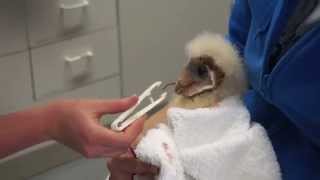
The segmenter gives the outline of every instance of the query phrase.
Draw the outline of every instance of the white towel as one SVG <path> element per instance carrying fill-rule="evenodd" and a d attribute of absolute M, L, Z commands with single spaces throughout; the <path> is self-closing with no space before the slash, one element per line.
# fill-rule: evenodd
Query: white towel
<path fill-rule="evenodd" d="M 167 113 L 168 121 L 168 125 L 163 124 L 156 128 L 150 130 L 137 146 L 135 152 L 138 158 L 144 161 L 160 167 L 160 173 L 157 179 L 162 180 L 187 180 L 189 179 L 204 180 L 281 180 L 280 169 L 275 154 L 264 129 L 258 123 L 250 123 L 250 117 L 248 111 L 242 103 L 239 97 L 232 97 L 226 99 L 213 108 L 202 108 L 193 110 L 189 110 L 178 108 L 170 108 Z"/>

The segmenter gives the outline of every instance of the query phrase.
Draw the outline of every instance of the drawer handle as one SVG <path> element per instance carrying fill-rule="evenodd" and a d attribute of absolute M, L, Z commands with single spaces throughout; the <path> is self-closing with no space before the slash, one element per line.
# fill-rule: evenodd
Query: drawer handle
<path fill-rule="evenodd" d="M 68 5 L 62 3 L 61 5 L 60 3 L 60 8 L 64 10 L 70 10 L 74 9 L 83 8 L 89 6 L 89 1 L 87 0 L 80 0 L 80 2 L 74 4 Z"/>
<path fill-rule="evenodd" d="M 93 52 L 91 51 L 87 51 L 86 53 L 76 56 L 73 57 L 65 56 L 65 61 L 69 63 L 75 62 L 81 60 L 81 59 L 85 59 L 90 60 L 93 56 Z"/>

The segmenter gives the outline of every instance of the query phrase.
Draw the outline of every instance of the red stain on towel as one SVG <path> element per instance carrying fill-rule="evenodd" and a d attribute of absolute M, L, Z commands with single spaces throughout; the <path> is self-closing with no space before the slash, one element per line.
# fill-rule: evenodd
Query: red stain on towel
<path fill-rule="evenodd" d="M 166 154 L 166 155 L 171 163 L 172 159 L 173 161 L 173 156 L 172 155 L 169 151 L 169 145 L 167 143 L 163 142 L 162 145 Z"/>

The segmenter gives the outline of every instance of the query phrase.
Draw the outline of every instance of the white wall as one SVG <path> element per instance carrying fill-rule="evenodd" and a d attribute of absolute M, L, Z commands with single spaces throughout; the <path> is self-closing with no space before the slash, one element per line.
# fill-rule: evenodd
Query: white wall
<path fill-rule="evenodd" d="M 135 0 L 131 1 L 122 0 L 119 5 L 121 40 L 122 60 L 124 91 L 124 95 L 130 95 L 141 91 L 148 85 L 157 80 L 161 80 L 166 82 L 175 80 L 182 66 L 186 61 L 184 54 L 184 47 L 186 42 L 190 40 L 197 34 L 205 30 L 215 32 L 224 33 L 226 32 L 229 9 L 231 0 Z"/>

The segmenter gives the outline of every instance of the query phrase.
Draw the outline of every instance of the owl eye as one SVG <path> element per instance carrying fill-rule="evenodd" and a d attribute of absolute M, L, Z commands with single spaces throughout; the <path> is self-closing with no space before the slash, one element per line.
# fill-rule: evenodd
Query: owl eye
<path fill-rule="evenodd" d="M 199 65 L 197 68 L 197 74 L 200 78 L 204 78 L 207 77 L 208 73 L 208 71 L 206 65 Z"/>

